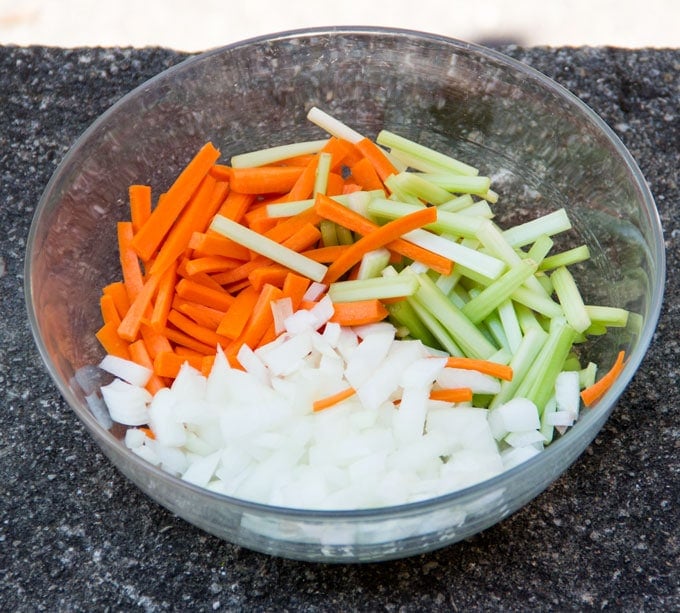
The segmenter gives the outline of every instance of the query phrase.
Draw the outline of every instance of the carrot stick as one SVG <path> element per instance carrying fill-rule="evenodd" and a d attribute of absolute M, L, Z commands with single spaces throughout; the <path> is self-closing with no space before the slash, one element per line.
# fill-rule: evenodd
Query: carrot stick
<path fill-rule="evenodd" d="M 112 322 L 107 322 L 95 334 L 97 339 L 107 353 L 121 358 L 130 359 L 128 344 L 125 340 L 121 339 L 117 331 L 117 326 Z"/>
<path fill-rule="evenodd" d="M 348 249 L 349 245 L 329 245 L 331 246 L 319 247 L 301 252 L 303 255 L 315 261 L 322 263 L 331 263 L 336 260 Z"/>
<path fill-rule="evenodd" d="M 209 225 L 210 221 L 219 208 L 225 193 L 224 188 L 225 184 L 219 183 L 211 176 L 207 175 L 174 226 L 169 231 L 150 269 L 151 274 L 161 273 L 186 251 L 191 237 L 194 231 L 202 231 Z"/>
<path fill-rule="evenodd" d="M 223 290 L 217 290 L 213 289 L 189 279 L 182 279 L 177 284 L 176 289 L 177 295 L 187 300 L 203 304 L 219 310 L 227 310 L 234 300 L 232 295 Z"/>
<path fill-rule="evenodd" d="M 252 349 L 256 348 L 270 325 L 274 323 L 271 307 L 272 302 L 283 297 L 283 293 L 281 289 L 269 284 L 265 284 L 262 289 L 255 304 L 250 318 L 244 329 L 242 334 L 238 340 L 242 343 L 246 344 Z"/>
<path fill-rule="evenodd" d="M 354 151 L 354 146 L 350 142 L 332 135 L 320 151 L 326 153 L 330 153 L 332 157 L 330 169 L 333 171 L 337 170 L 347 157 L 351 155 Z"/>
<path fill-rule="evenodd" d="M 319 216 L 341 224 L 351 230 L 363 235 L 369 234 L 379 228 L 377 224 L 326 196 L 318 194 L 315 199 L 314 210 Z M 420 247 L 401 238 L 393 241 L 385 247 L 413 260 L 421 262 L 437 272 L 444 274 L 450 274 L 453 265 L 451 260 Z"/>
<path fill-rule="evenodd" d="M 134 233 L 137 233 L 151 215 L 152 204 L 151 193 L 151 187 L 146 185 L 131 185 L 128 190 L 130 206 L 130 214 Z"/>
<path fill-rule="evenodd" d="M 103 323 L 113 323 L 117 326 L 121 323 L 121 318 L 119 314 L 113 297 L 109 294 L 103 293 L 100 298 L 100 307 Z"/>
<path fill-rule="evenodd" d="M 248 279 L 251 285 L 258 291 L 262 288 L 265 283 L 273 284 L 277 287 L 282 288 L 288 273 L 290 272 L 288 268 L 277 264 L 270 264 L 272 265 L 258 267 L 248 275 Z"/>
<path fill-rule="evenodd" d="M 229 182 L 231 178 L 231 167 L 227 165 L 223 164 L 214 164 L 209 171 L 209 175 L 216 179 L 220 181 Z"/>
<path fill-rule="evenodd" d="M 218 310 L 195 302 L 184 302 L 173 307 L 190 318 L 200 325 L 216 331 L 221 321 L 225 314 L 225 311 Z"/>
<path fill-rule="evenodd" d="M 168 321 L 181 331 L 193 337 L 200 342 L 213 347 L 213 351 L 219 345 L 226 346 L 230 340 L 216 333 L 215 331 L 198 324 L 178 311 L 171 309 L 168 315 Z"/>
<path fill-rule="evenodd" d="M 160 377 L 176 378 L 183 364 L 187 362 L 193 367 L 200 370 L 202 366 L 202 358 L 179 355 L 173 352 L 163 352 L 154 359 L 153 365 L 155 374 Z"/>
<path fill-rule="evenodd" d="M 129 308 L 130 302 L 124 283 L 121 281 L 117 281 L 107 285 L 103 289 L 103 294 L 111 296 L 113 300 L 120 319 L 122 319 Z"/>
<path fill-rule="evenodd" d="M 118 333 L 121 338 L 127 341 L 132 342 L 137 338 L 142 321 L 147 311 L 151 306 L 151 302 L 157 290 L 160 279 L 160 275 L 150 275 L 141 290 L 131 304 L 125 316 L 118 327 Z"/>
<path fill-rule="evenodd" d="M 140 333 L 143 341 L 152 360 L 160 353 L 164 351 L 172 351 L 172 346 L 165 333 L 165 329 L 161 334 L 153 330 L 150 325 L 142 324 L 140 328 Z"/>
<path fill-rule="evenodd" d="M 336 173 L 331 172 L 328 174 L 327 185 L 325 193 L 330 197 L 342 194 L 344 190 L 345 182 L 342 176 Z"/>
<path fill-rule="evenodd" d="M 117 232 L 119 251 L 119 255 L 123 280 L 130 301 L 133 301 L 144 285 L 143 276 L 138 256 L 132 247 L 132 241 L 134 236 L 132 222 L 118 222 L 117 227 Z"/>
<path fill-rule="evenodd" d="M 150 319 L 150 325 L 155 331 L 160 333 L 164 329 L 174 294 L 176 282 L 176 274 L 177 264 L 175 262 L 161 274 L 158 285 L 158 289 L 152 312 Z"/>
<path fill-rule="evenodd" d="M 510 366 L 486 360 L 464 357 L 448 357 L 445 367 L 479 371 L 478 372 L 509 381 L 513 379 L 513 371 Z"/>
<path fill-rule="evenodd" d="M 312 161 L 317 157 L 317 154 L 300 154 L 302 155 L 295 156 L 267 164 L 267 166 L 299 166 L 305 167 Z"/>
<path fill-rule="evenodd" d="M 447 388 L 445 389 L 431 390 L 429 397 L 429 399 L 453 403 L 471 401 L 473 397 L 473 393 L 471 388 Z"/>
<path fill-rule="evenodd" d="M 219 335 L 234 339 L 241 335 L 252 313 L 259 296 L 258 292 L 249 285 L 237 295 L 232 303 L 226 311 L 216 330 Z"/>
<path fill-rule="evenodd" d="M 399 173 L 389 160 L 383 150 L 369 138 L 364 138 L 354 145 L 361 153 L 366 158 L 370 161 L 378 175 L 383 182 L 391 175 Z"/>
<path fill-rule="evenodd" d="M 229 286 L 234 283 L 247 279 L 250 273 L 260 267 L 271 263 L 271 261 L 264 257 L 258 256 L 258 257 L 242 264 L 230 270 L 220 273 L 214 274 L 212 278 L 221 286 Z"/>
<path fill-rule="evenodd" d="M 205 257 L 196 258 L 188 260 L 185 266 L 185 271 L 190 278 L 200 273 L 204 273 L 209 274 L 217 272 L 224 272 L 236 268 L 242 264 L 242 260 L 221 256 L 203 256 Z"/>
<path fill-rule="evenodd" d="M 317 412 L 330 407 L 354 395 L 356 392 L 354 388 L 348 387 L 338 392 L 317 400 L 313 402 L 313 411 Z"/>
<path fill-rule="evenodd" d="M 381 321 L 387 317 L 389 313 L 382 303 L 375 298 L 370 300 L 338 303 L 334 303 L 334 314 L 329 321 L 342 325 L 349 326 L 364 325 L 370 323 Z"/>
<path fill-rule="evenodd" d="M 254 202 L 255 196 L 251 194 L 242 194 L 231 190 L 217 213 L 232 220 L 240 222 L 246 212 L 252 204 Z"/>
<path fill-rule="evenodd" d="M 199 341 L 192 336 L 175 328 L 166 327 L 164 334 L 171 343 L 173 343 L 176 350 L 180 346 L 189 348 L 202 355 L 210 355 L 215 353 L 216 348 Z"/>
<path fill-rule="evenodd" d="M 253 208 L 244 215 L 243 219 L 243 223 L 253 230 L 262 234 L 276 225 L 281 220 L 269 217 L 266 206 L 258 206 L 257 208 Z"/>
<path fill-rule="evenodd" d="M 181 172 L 166 193 L 164 198 L 157 205 L 146 222 L 134 236 L 132 246 L 136 252 L 143 260 L 148 261 L 157 249 L 171 227 L 187 204 L 209 170 L 221 153 L 210 143 L 206 143 Z"/>
<path fill-rule="evenodd" d="M 586 406 L 590 406 L 600 399 L 611 387 L 622 371 L 625 365 L 624 359 L 625 355 L 625 351 L 620 351 L 613 365 L 608 372 L 603 375 L 602 378 L 587 388 L 581 391 L 581 398 Z"/>
<path fill-rule="evenodd" d="M 244 261 L 250 259 L 250 251 L 246 248 L 232 240 L 211 232 L 194 232 L 189 241 L 189 246 L 193 251 L 193 257 L 199 257 L 213 255 L 218 255 L 238 259 Z"/>
<path fill-rule="evenodd" d="M 232 168 L 230 185 L 232 190 L 242 194 L 264 194 L 289 192 L 305 168 L 300 167 L 284 167 L 264 166 L 261 167 Z"/>
<path fill-rule="evenodd" d="M 417 210 L 380 226 L 354 243 L 334 262 L 329 267 L 324 279 L 324 283 L 331 283 L 337 280 L 361 260 L 364 255 L 370 251 L 383 247 L 408 232 L 434 222 L 437 218 L 437 211 L 434 206 Z"/>
<path fill-rule="evenodd" d="M 189 258 L 183 258 L 179 263 L 177 267 L 177 274 L 184 279 L 188 279 L 197 284 L 214 290 L 220 292 L 224 291 L 220 284 L 209 275 L 206 273 L 200 272 L 190 275 L 187 271 L 187 266 L 189 262 Z"/>
<path fill-rule="evenodd" d="M 282 243 L 296 232 L 298 229 L 307 224 L 318 225 L 321 218 L 313 208 L 311 208 L 298 214 L 281 221 L 272 229 L 264 233 L 264 236 L 277 242 Z"/>
<path fill-rule="evenodd" d="M 307 290 L 311 282 L 308 278 L 293 272 L 289 271 L 286 277 L 282 288 L 283 294 L 291 299 L 292 307 L 294 311 L 298 309 Z"/>
<path fill-rule="evenodd" d="M 154 365 L 143 340 L 140 339 L 130 344 L 129 349 L 131 359 L 142 366 L 154 370 Z M 166 387 L 165 382 L 154 372 L 145 386 L 145 387 L 151 394 L 155 394 L 159 390 Z"/>
<path fill-rule="evenodd" d="M 318 156 L 314 156 L 304 169 L 293 186 L 292 185 L 285 197 L 285 200 L 290 202 L 307 199 L 312 195 L 315 181 L 318 164 Z"/>
<path fill-rule="evenodd" d="M 380 179 L 373 165 L 365 156 L 355 163 L 351 168 L 351 175 L 355 182 L 365 190 L 375 190 L 384 189 L 384 185 Z"/>

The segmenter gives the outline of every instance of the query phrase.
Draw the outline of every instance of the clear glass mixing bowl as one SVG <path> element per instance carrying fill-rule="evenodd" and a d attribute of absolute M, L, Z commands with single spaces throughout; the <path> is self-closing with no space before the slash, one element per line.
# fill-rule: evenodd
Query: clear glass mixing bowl
<path fill-rule="evenodd" d="M 331 28 L 278 34 L 249 40 L 194 57 L 160 74 L 121 99 L 83 134 L 55 172 L 38 205 L 27 245 L 26 296 L 30 324 L 46 367 L 68 403 L 116 467 L 158 503 L 204 530 L 254 550 L 299 559 L 325 561 L 371 561 L 402 557 L 438 548 L 474 534 L 503 519 L 536 496 L 569 467 L 595 437 L 642 360 L 656 326 L 664 284 L 664 253 L 661 227 L 653 199 L 636 164 L 618 138 L 586 105 L 545 76 L 496 52 L 481 47 L 433 35 L 373 28 Z M 93 414 L 84 398 L 97 387 L 92 367 L 103 355 L 94 333 L 100 324 L 98 299 L 102 286 L 118 277 L 115 222 L 126 214 L 128 185 L 137 182 L 150 183 L 157 193 L 166 188 L 185 161 L 208 139 L 221 149 L 223 157 L 272 145 L 320 137 L 320 131 L 304 117 L 314 104 L 371 137 L 383 127 L 468 161 L 495 178 L 495 189 L 503 196 L 496 208 L 501 225 L 566 206 L 580 240 L 589 246 L 593 259 L 579 269 L 579 281 L 589 302 L 627 307 L 641 316 L 639 331 L 614 331 L 587 344 L 585 356 L 609 366 L 619 348 L 629 357 L 623 374 L 595 408 L 585 411 L 574 428 L 533 459 L 484 483 L 436 499 L 388 508 L 335 512 L 295 510 L 245 502 L 195 487 L 151 466 L 128 450 L 121 441 L 124 429 Z"/>

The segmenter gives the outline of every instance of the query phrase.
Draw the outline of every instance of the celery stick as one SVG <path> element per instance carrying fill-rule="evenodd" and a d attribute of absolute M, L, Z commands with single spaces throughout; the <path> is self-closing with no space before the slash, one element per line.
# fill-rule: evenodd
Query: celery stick
<path fill-rule="evenodd" d="M 487 201 L 483 200 L 480 200 L 468 206 L 457 211 L 462 215 L 474 216 L 490 220 L 496 215 L 491 209 Z M 438 206 L 439 210 L 449 211 L 445 204 Z M 457 212 L 452 210 L 449 212 Z"/>
<path fill-rule="evenodd" d="M 388 265 L 391 253 L 387 249 L 381 248 L 367 253 L 363 256 L 360 265 L 357 275 L 357 279 L 361 280 L 370 278 L 379 277 L 383 269 Z"/>
<path fill-rule="evenodd" d="M 494 191 L 495 190 L 490 189 L 486 192 L 485 198 L 489 203 L 494 204 L 499 200 L 499 194 Z"/>
<path fill-rule="evenodd" d="M 427 202 L 437 205 L 445 203 L 451 199 L 452 194 L 444 189 L 426 180 L 419 174 L 408 172 L 405 172 L 395 175 L 393 181 L 401 190 Z"/>
<path fill-rule="evenodd" d="M 383 299 L 401 297 L 413 295 L 419 289 L 419 284 L 416 275 L 399 275 L 392 277 L 379 277 L 357 280 L 341 281 L 330 284 L 328 294 L 333 302 L 345 302 L 375 299 Z"/>
<path fill-rule="evenodd" d="M 517 225 L 504 231 L 503 234 L 510 245 L 514 247 L 521 247 L 534 242 L 540 236 L 544 234 L 550 236 L 571 229 L 571 224 L 564 207 L 551 213 L 541 216 L 523 224 Z"/>
<path fill-rule="evenodd" d="M 289 217 L 296 215 L 313 207 L 315 201 L 313 198 L 302 200 L 270 204 L 267 205 L 267 215 L 272 218 Z M 384 197 L 384 190 L 373 190 L 369 191 L 359 191 L 348 194 L 338 194 L 330 198 L 354 210 L 356 210 L 356 203 L 360 200 L 366 199 L 366 205 L 371 198 L 379 196 Z M 365 208 L 363 212 L 360 210 L 355 211 L 365 215 Z"/>
<path fill-rule="evenodd" d="M 453 339 L 444 326 L 428 309 L 417 296 L 407 297 L 407 302 L 416 314 L 422 323 L 435 339 L 441 347 L 447 351 L 450 355 L 458 357 L 463 357 L 464 353 Z"/>
<path fill-rule="evenodd" d="M 417 300 L 431 312 L 435 317 L 446 329 L 456 343 L 467 356 L 485 359 L 494 354 L 498 350 L 482 333 L 439 289 L 427 275 L 422 274 L 417 276 L 421 286 L 416 293 Z"/>
<path fill-rule="evenodd" d="M 584 389 L 594 384 L 596 379 L 597 371 L 597 364 L 593 362 L 589 362 L 587 366 L 583 369 L 579 371 L 579 385 L 580 389 Z"/>
<path fill-rule="evenodd" d="M 517 397 L 526 398 L 534 402 L 541 415 L 547 402 L 554 391 L 554 386 L 558 375 L 562 370 L 562 366 L 572 347 L 575 333 L 573 328 L 563 318 L 556 318 L 552 320 L 548 336 L 540 351 L 516 392 Z"/>
<path fill-rule="evenodd" d="M 388 200 L 415 205 L 423 206 L 423 203 L 414 195 L 403 189 L 397 180 L 394 174 L 386 178 L 384 182 L 391 193 Z"/>
<path fill-rule="evenodd" d="M 516 352 L 522 339 L 522 332 L 516 312 L 512 301 L 508 299 L 501 303 L 498 307 L 497 311 L 510 349 L 513 353 Z"/>
<path fill-rule="evenodd" d="M 422 178 L 433 184 L 442 188 L 448 192 L 462 194 L 464 193 L 477 195 L 484 198 L 491 186 L 491 181 L 489 177 L 479 176 L 469 176 L 451 173 L 442 174 L 436 173 L 423 173 Z"/>
<path fill-rule="evenodd" d="M 513 301 L 513 305 L 515 310 L 520 328 L 525 335 L 532 329 L 537 329 L 543 333 L 544 329 L 537 317 L 535 312 L 530 308 L 522 304 Z"/>
<path fill-rule="evenodd" d="M 444 233 L 467 238 L 475 238 L 478 231 L 484 221 L 483 218 L 444 211 L 437 207 L 437 221 L 426 225 L 425 229 L 438 233 Z M 373 198 L 368 205 L 368 212 L 371 216 L 387 219 L 396 219 L 425 207 L 421 204 L 411 204 L 380 198 Z"/>
<path fill-rule="evenodd" d="M 235 168 L 244 167 L 254 167 L 261 166 L 281 161 L 288 158 L 297 156 L 317 153 L 328 141 L 328 139 L 317 140 L 293 143 L 278 146 L 236 155 L 231 157 L 231 166 Z"/>
<path fill-rule="evenodd" d="M 536 272 L 537 264 L 531 260 L 521 260 L 519 264 L 511 268 L 467 303 L 461 311 L 474 323 L 478 323 L 490 315 L 500 304 L 509 299 L 513 292 L 519 288 L 529 276 Z"/>
<path fill-rule="evenodd" d="M 542 271 L 550 270 L 562 266 L 568 266 L 580 262 L 588 260 L 590 256 L 589 248 L 585 245 L 581 245 L 581 246 L 559 253 L 546 257 L 539 265 L 539 270 Z"/>
<path fill-rule="evenodd" d="M 538 294 L 524 287 L 520 287 L 513 292 L 511 297 L 514 301 L 524 305 L 543 315 L 550 318 L 563 316 L 564 312 L 562 306 L 551 299 L 546 297 L 544 293 Z"/>
<path fill-rule="evenodd" d="M 540 266 L 540 264 L 547 255 L 554 244 L 553 240 L 547 235 L 541 235 L 535 241 L 527 253 L 527 257 L 535 262 Z"/>
<path fill-rule="evenodd" d="M 588 329 L 591 324 L 590 318 L 586 309 L 579 290 L 571 273 L 567 268 L 562 266 L 554 270 L 551 276 L 552 283 L 567 320 L 577 333 L 581 333 Z"/>
<path fill-rule="evenodd" d="M 482 275 L 491 281 L 498 278 L 505 268 L 505 264 L 501 260 L 461 245 L 445 235 L 439 236 L 422 229 L 418 229 L 404 234 L 403 238 L 413 243 L 443 256 Z"/>
<path fill-rule="evenodd" d="M 340 245 L 350 245 L 355 242 L 355 238 L 351 230 L 339 224 L 336 224 L 336 233 L 339 246 Z"/>
<path fill-rule="evenodd" d="M 626 327 L 628 322 L 629 312 L 624 309 L 616 307 L 589 305 L 585 305 L 586 311 L 590 319 L 593 324 L 600 324 L 609 327 Z"/>
<path fill-rule="evenodd" d="M 222 235 L 292 270 L 308 277 L 314 281 L 321 282 L 327 271 L 327 267 L 304 256 L 230 219 L 218 214 L 213 219 L 210 228 Z"/>
<path fill-rule="evenodd" d="M 487 316 L 482 322 L 496 344 L 501 347 L 501 350 L 509 351 L 510 347 L 505 331 L 497 311 L 494 311 Z"/>
<path fill-rule="evenodd" d="M 554 292 L 554 287 L 551 278 L 546 274 L 541 272 L 536 274 L 534 278 L 541 286 L 546 295 L 547 296 L 551 296 Z"/>
<path fill-rule="evenodd" d="M 346 140 L 354 144 L 363 139 L 363 135 L 357 132 L 342 122 L 316 107 L 312 107 L 307 114 L 307 119 L 333 136 Z"/>
<path fill-rule="evenodd" d="M 325 195 L 327 190 L 328 180 L 332 159 L 332 154 L 325 152 L 319 153 L 315 177 L 315 181 L 313 191 L 313 195 L 315 196 L 320 193 Z"/>
<path fill-rule="evenodd" d="M 557 403 L 555 395 L 553 395 L 546 404 L 541 418 L 541 424 L 540 431 L 546 440 L 545 445 L 549 444 L 553 440 L 554 434 L 554 426 L 548 423 L 547 416 L 553 413 L 557 410 Z"/>
<path fill-rule="evenodd" d="M 416 158 L 443 168 L 456 173 L 466 175 L 477 175 L 479 170 L 456 159 L 410 140 L 386 130 L 382 130 L 376 138 L 376 142 L 393 150 L 394 154 L 397 155 L 396 150 L 402 151 Z"/>
<path fill-rule="evenodd" d="M 393 322 L 408 329 L 409 336 L 422 342 L 428 347 L 437 348 L 441 346 L 435 337 L 421 320 L 408 300 L 408 299 L 385 305 Z"/>
<path fill-rule="evenodd" d="M 324 246 L 336 246 L 340 243 L 338 242 L 337 229 L 337 225 L 333 222 L 325 219 L 320 221 L 319 227 L 321 234 L 321 241 Z"/>
<path fill-rule="evenodd" d="M 458 212 L 467 208 L 473 205 L 474 201 L 470 194 L 464 194 L 457 197 L 451 199 L 443 204 L 439 205 L 439 210 L 443 210 L 451 212 Z"/>
<path fill-rule="evenodd" d="M 491 402 L 489 408 L 494 409 L 513 398 L 517 389 L 528 372 L 536 357 L 539 353 L 548 336 L 548 334 L 539 327 L 533 327 L 527 331 L 520 344 L 509 363 L 513 371 L 513 378 L 509 381 L 502 381 L 500 390 Z"/>
<path fill-rule="evenodd" d="M 461 276 L 459 272 L 457 272 L 457 267 L 454 267 L 453 271 L 448 275 L 441 274 L 435 282 L 437 286 L 445 295 L 449 294 L 460 279 Z"/>

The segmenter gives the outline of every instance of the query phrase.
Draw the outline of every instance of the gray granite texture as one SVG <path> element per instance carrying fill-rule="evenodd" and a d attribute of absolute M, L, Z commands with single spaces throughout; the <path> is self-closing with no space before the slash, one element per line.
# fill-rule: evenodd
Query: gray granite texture
<path fill-rule="evenodd" d="M 186 57 L 170 50 L 0 48 L 0 384 L 2 391 L 0 431 L 0 611 L 136 611 L 293 610 L 297 611 L 564 610 L 665 611 L 680 610 L 678 516 L 680 451 L 680 324 L 680 190 L 680 50 L 624 50 L 607 48 L 501 49 L 559 81 L 587 103 L 613 127 L 636 158 L 651 187 L 664 225 L 668 264 L 665 306 L 650 351 L 607 425 L 580 460 L 542 495 L 507 520 L 464 542 L 430 554 L 388 563 L 358 566 L 321 566 L 273 558 L 236 547 L 200 532 L 146 498 L 108 463 L 59 395 L 41 364 L 30 335 L 23 302 L 23 255 L 32 213 L 53 170 L 79 134 L 119 97 L 148 78 Z"/>

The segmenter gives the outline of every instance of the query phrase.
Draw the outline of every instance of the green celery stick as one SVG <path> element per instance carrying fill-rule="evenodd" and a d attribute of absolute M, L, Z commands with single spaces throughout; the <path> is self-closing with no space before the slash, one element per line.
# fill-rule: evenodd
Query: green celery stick
<path fill-rule="evenodd" d="M 388 265 L 390 258 L 390 251 L 384 248 L 380 248 L 366 253 L 362 258 L 357 275 L 357 280 L 379 277 L 383 269 Z"/>
<path fill-rule="evenodd" d="M 435 205 L 442 204 L 450 200 L 452 194 L 444 189 L 426 180 L 422 175 L 411 172 L 403 172 L 394 176 L 393 180 L 403 192 L 406 192 L 420 199 Z"/>
<path fill-rule="evenodd" d="M 522 332 L 516 312 L 512 301 L 509 299 L 503 302 L 499 305 L 497 310 L 509 348 L 513 353 L 517 350 L 522 339 Z"/>
<path fill-rule="evenodd" d="M 503 234 L 510 245 L 514 247 L 521 247 L 534 242 L 540 236 L 544 234 L 551 236 L 558 233 L 571 229 L 571 224 L 565 209 L 561 208 L 551 213 L 536 218 L 528 222 L 515 226 L 504 231 Z"/>
<path fill-rule="evenodd" d="M 524 287 L 520 287 L 512 293 L 511 297 L 514 301 L 524 305 L 545 316 L 550 318 L 563 316 L 564 312 L 561 305 L 547 297 L 543 293 L 539 294 Z"/>
<path fill-rule="evenodd" d="M 380 277 L 357 280 L 340 281 L 330 284 L 328 294 L 333 302 L 346 302 L 376 299 L 384 299 L 401 297 L 413 295 L 419 289 L 419 284 L 415 275 L 398 275 L 394 277 Z"/>
<path fill-rule="evenodd" d="M 552 283 L 567 320 L 572 327 L 576 332 L 581 333 L 590 327 L 591 321 L 576 283 L 571 273 L 567 268 L 562 266 L 554 270 L 551 276 Z"/>
<path fill-rule="evenodd" d="M 254 167 L 266 165 L 297 156 L 317 153 L 326 145 L 328 139 L 317 140 L 287 144 L 264 149 L 236 155 L 231 157 L 231 166 L 235 168 L 244 167 Z"/>
<path fill-rule="evenodd" d="M 318 161 L 315 176 L 315 181 L 313 191 L 313 195 L 315 196 L 320 193 L 325 195 L 328 183 L 328 178 L 332 160 L 332 154 L 325 152 L 321 152 L 318 157 Z"/>
<path fill-rule="evenodd" d="M 560 253 L 545 257 L 543 261 L 539 265 L 539 270 L 542 271 L 550 270 L 562 266 L 568 266 L 580 262 L 588 260 L 590 257 L 590 253 L 588 248 L 585 244 L 580 246 Z"/>
<path fill-rule="evenodd" d="M 409 335 L 413 338 L 419 340 L 429 347 L 436 348 L 442 347 L 435 337 L 424 324 L 408 300 L 403 300 L 398 302 L 390 303 L 385 305 L 393 322 L 408 329 Z"/>
<path fill-rule="evenodd" d="M 442 188 L 448 192 L 460 194 L 466 193 L 484 197 L 487 193 L 491 186 L 491 181 L 489 177 L 478 176 L 469 176 L 452 173 L 424 173 L 423 178 L 429 182 Z"/>
<path fill-rule="evenodd" d="M 474 204 L 474 200 L 470 194 L 464 194 L 453 198 L 439 206 L 438 208 L 445 211 L 452 212 L 459 212 L 466 209 Z"/>
<path fill-rule="evenodd" d="M 590 319 L 593 324 L 600 324 L 609 327 L 626 327 L 628 323 L 629 311 L 621 308 L 604 306 L 590 305 L 585 305 L 586 311 Z"/>
<path fill-rule="evenodd" d="M 321 234 L 321 241 L 324 246 L 336 246 L 339 244 L 338 240 L 337 231 L 337 225 L 333 222 L 325 219 L 320 221 L 319 227 Z"/>
<path fill-rule="evenodd" d="M 417 296 L 407 297 L 407 302 L 420 320 L 426 328 L 437 341 L 439 345 L 451 355 L 458 357 L 463 357 L 464 353 L 456 343 L 443 325 L 439 321 L 418 298 Z"/>
<path fill-rule="evenodd" d="M 540 266 L 540 264 L 547 255 L 555 242 L 549 236 L 544 234 L 538 237 L 529 250 L 527 254 L 527 257 L 535 262 Z"/>

